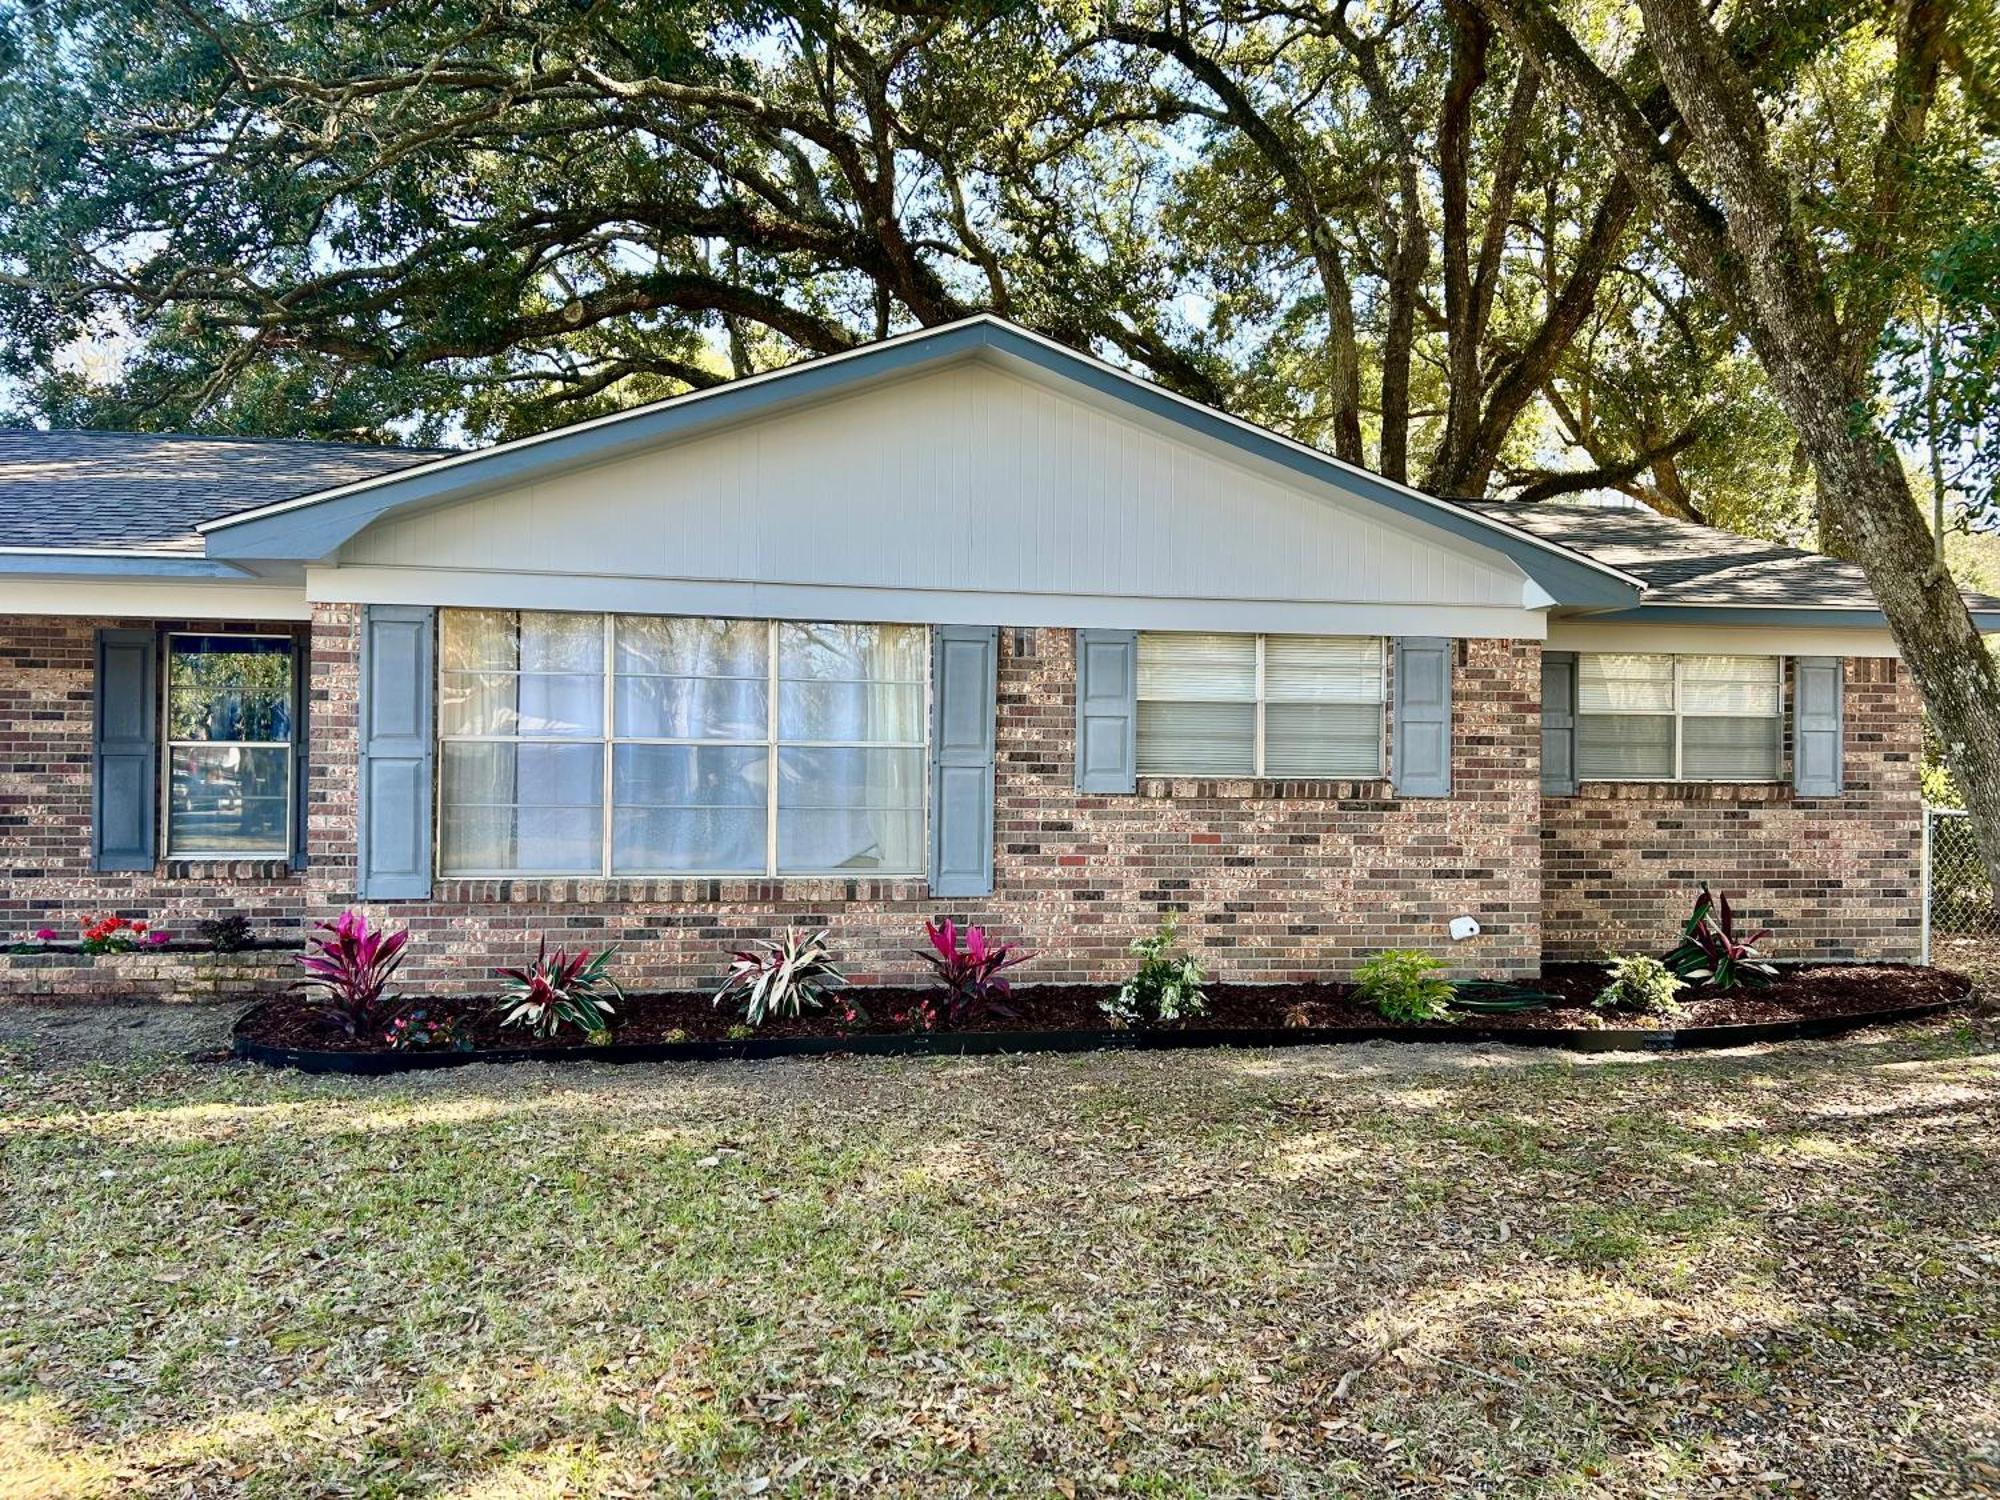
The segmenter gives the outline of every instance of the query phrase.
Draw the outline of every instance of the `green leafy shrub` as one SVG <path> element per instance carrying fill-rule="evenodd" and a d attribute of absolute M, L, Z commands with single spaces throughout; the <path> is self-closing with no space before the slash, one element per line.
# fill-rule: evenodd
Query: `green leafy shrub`
<path fill-rule="evenodd" d="M 1688 985 L 1660 960 L 1644 955 L 1628 955 L 1610 959 L 1608 983 L 1591 1002 L 1599 1010 L 1634 1011 L 1657 1017 L 1680 1015 L 1684 1010 L 1677 997 Z"/>
<path fill-rule="evenodd" d="M 1178 926 L 1169 914 L 1152 935 L 1135 940 L 1128 951 L 1140 960 L 1137 970 L 1114 995 L 1100 1002 L 1100 1009 L 1116 1023 L 1131 1026 L 1172 1025 L 1207 1012 L 1207 998 L 1201 987 L 1206 977 L 1198 960 L 1188 953 L 1175 953 Z"/>
<path fill-rule="evenodd" d="M 1361 998 L 1374 1006 L 1383 1018 L 1394 1022 L 1413 1023 L 1451 1020 L 1450 1009 L 1455 987 L 1441 975 L 1445 961 L 1417 950 L 1385 950 L 1366 960 L 1357 973 L 1357 988 Z"/>
<path fill-rule="evenodd" d="M 751 1027 L 760 1026 L 773 1016 L 796 1018 L 809 1009 L 822 1009 L 834 991 L 845 986 L 846 980 L 832 958 L 825 930 L 804 934 L 789 930 L 784 939 L 733 952 L 731 966 L 715 996 L 716 1005 L 741 999 L 743 1020 Z"/>

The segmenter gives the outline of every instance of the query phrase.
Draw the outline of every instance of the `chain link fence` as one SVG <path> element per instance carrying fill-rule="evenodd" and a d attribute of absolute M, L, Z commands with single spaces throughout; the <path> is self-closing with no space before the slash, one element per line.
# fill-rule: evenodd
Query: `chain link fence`
<path fill-rule="evenodd" d="M 1932 807 L 1926 810 L 1924 936 L 1927 960 L 1946 967 L 1969 970 L 2000 971 L 2000 914 L 1969 817 L 1963 810 Z"/>

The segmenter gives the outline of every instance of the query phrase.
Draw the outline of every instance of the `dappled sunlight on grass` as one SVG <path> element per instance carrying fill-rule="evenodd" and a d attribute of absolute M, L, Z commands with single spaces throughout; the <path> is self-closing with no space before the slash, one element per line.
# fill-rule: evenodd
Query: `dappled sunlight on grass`
<path fill-rule="evenodd" d="M 341 1080 L 175 1066 L 0 1075 L 0 1101 L 28 1126 L 0 1139 L 0 1461 L 57 1494 L 349 1494 L 478 1497 L 642 1492 L 999 1494 L 1256 1492 L 1704 1493 L 1780 1467 L 1808 1492 L 1905 1491 L 1962 1468 L 1990 1430 L 2000 1292 L 1979 1247 L 2000 1247 L 1989 1178 L 2000 1086 L 1973 1040 L 1935 1027 L 1859 1044 L 1597 1066 L 1491 1064 L 1422 1049 L 1313 1049 L 1315 1057 L 1209 1053 L 638 1068 L 475 1068 L 405 1079 Z M 1912 1419 L 1889 1435 L 1867 1415 L 1887 1403 Z"/>

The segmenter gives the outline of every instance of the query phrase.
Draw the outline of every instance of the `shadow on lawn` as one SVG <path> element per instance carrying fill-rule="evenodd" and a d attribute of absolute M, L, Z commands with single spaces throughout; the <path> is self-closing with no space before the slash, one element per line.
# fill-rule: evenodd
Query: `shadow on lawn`
<path fill-rule="evenodd" d="M 1051 1480 L 1192 1493 L 1462 1483 L 1498 1491 L 1686 1489 L 1783 1472 L 1821 1494 L 1966 1478 L 1999 1371 L 1976 1337 L 2000 1315 L 1993 1276 L 1966 1281 L 1967 1246 L 1992 1245 L 1990 1166 L 2000 1122 L 2000 1068 L 1954 1027 L 1725 1056 L 1516 1065 L 1422 1049 L 493 1070 L 367 1082 L 189 1069 L 8 1079 L 0 1157 L 15 1207 L 1 1301 L 21 1309 L 0 1456 L 60 1494 L 353 1488 L 466 1496 L 669 1485 L 1045 1493 Z"/>

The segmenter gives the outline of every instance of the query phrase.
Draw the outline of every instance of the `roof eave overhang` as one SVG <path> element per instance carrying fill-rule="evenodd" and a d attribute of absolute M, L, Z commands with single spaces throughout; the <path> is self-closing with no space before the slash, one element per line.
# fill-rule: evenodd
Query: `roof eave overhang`
<path fill-rule="evenodd" d="M 997 320 L 983 318 L 919 332 L 575 426 L 205 523 L 200 527 L 210 559 L 243 563 L 323 560 L 372 522 L 387 515 L 473 497 L 498 486 L 599 464 L 856 387 L 977 355 L 1030 367 L 1141 411 L 1509 558 L 1559 605 L 1614 610 L 1638 605 L 1642 591 L 1638 578 L 1560 546 L 1332 459 L 1323 453 L 1173 394 L 1138 377 Z"/>
<path fill-rule="evenodd" d="M 174 581 L 205 580 L 252 581 L 255 575 L 249 570 L 224 560 L 196 555 L 103 550 L 0 549 L 0 575 L 76 579 L 109 578 Z"/>

